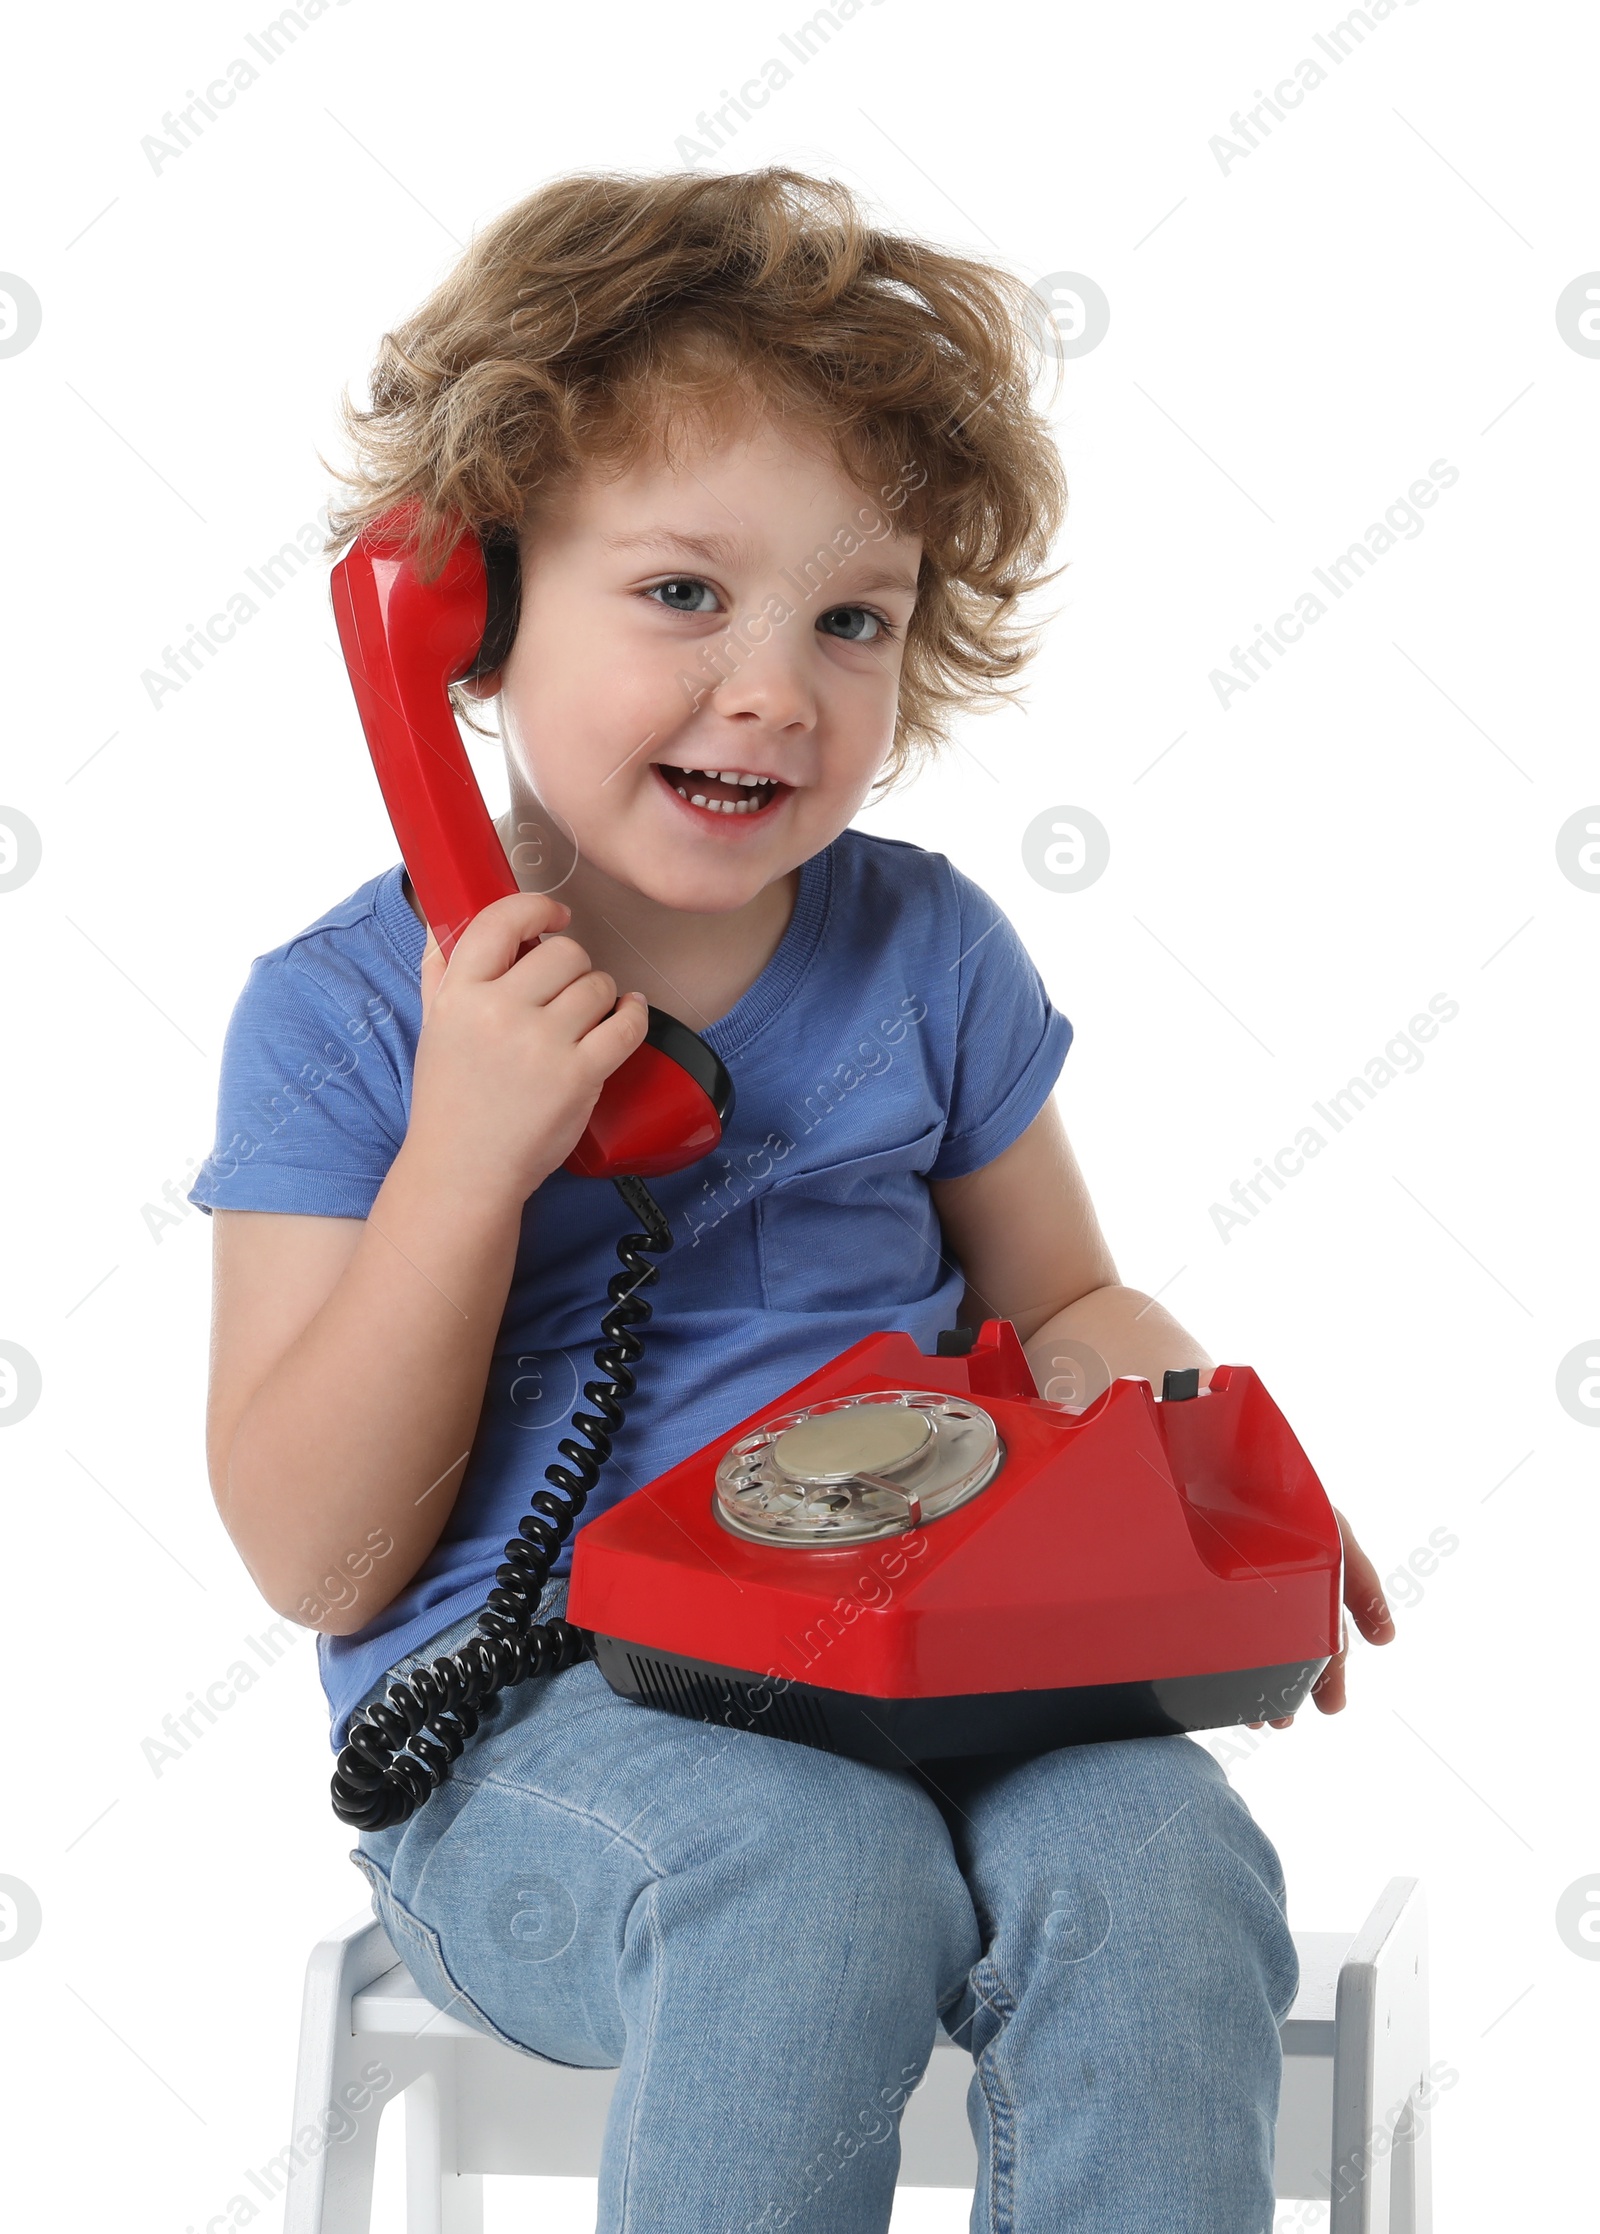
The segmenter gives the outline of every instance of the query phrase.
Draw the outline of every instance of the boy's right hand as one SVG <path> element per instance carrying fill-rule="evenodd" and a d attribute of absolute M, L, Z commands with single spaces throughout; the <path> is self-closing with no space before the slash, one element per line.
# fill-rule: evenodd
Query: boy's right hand
<path fill-rule="evenodd" d="M 407 1145 L 468 1182 L 522 1204 L 569 1155 L 584 1132 L 604 1081 L 644 1040 L 648 1022 L 647 1000 L 635 991 L 620 996 L 611 976 L 593 968 L 578 942 L 559 935 L 571 909 L 548 895 L 517 892 L 483 908 L 461 934 L 447 963 L 429 930 L 421 974 L 423 1025 L 416 1052 Z"/>

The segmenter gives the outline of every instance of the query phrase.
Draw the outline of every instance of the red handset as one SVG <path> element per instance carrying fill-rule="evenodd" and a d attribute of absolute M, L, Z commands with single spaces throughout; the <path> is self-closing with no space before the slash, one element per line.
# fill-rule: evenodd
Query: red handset
<path fill-rule="evenodd" d="M 412 545 L 414 513 L 403 506 L 367 528 L 332 572 L 332 601 L 342 649 L 378 781 L 417 898 L 445 958 L 475 913 L 519 888 L 466 755 L 447 693 L 448 685 L 499 666 L 511 647 L 518 615 L 518 559 L 515 538 L 463 532 L 435 580 L 419 580 Z M 578 1176 L 604 1178 L 660 1176 L 695 1162 L 716 1146 L 733 1105 L 733 1084 L 716 1054 L 680 1020 L 651 1007 L 647 1040 L 606 1080 L 587 1129 L 564 1166 Z"/>

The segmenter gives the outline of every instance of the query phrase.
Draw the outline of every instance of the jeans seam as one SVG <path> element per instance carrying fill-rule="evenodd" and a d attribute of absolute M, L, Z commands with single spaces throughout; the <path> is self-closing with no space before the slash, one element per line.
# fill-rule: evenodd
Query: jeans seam
<path fill-rule="evenodd" d="M 650 1966 L 651 1991 L 643 2042 L 637 2052 L 642 2085 L 635 2087 L 623 2149 L 619 2199 L 619 2234 L 627 2234 L 630 2223 L 630 2183 L 633 2155 L 633 2141 L 639 2115 L 643 2078 L 648 2074 L 657 2030 L 662 1978 L 665 1970 L 665 1950 L 659 1924 L 658 1899 L 660 1877 L 653 1877 L 641 1898 L 646 1904 L 645 1934 L 655 1956 Z M 624 2047 L 625 2057 L 632 2042 Z"/>
<path fill-rule="evenodd" d="M 990 2234 L 1014 2234 L 1014 2209 L 1015 2105 L 1000 2073 L 995 2052 L 1004 2041 L 1007 2023 L 1018 2007 L 1017 1998 L 987 1956 L 974 1967 L 974 1984 L 987 1967 L 988 1991 L 978 1989 L 980 1999 L 1001 2012 L 1001 2022 L 994 2036 L 974 2059 L 977 2082 L 988 2115 L 990 2132 L 989 2205 Z"/>
<path fill-rule="evenodd" d="M 489 1772 L 475 1789 L 485 1789 L 492 1785 L 524 1799 L 533 1798 L 566 1816 L 570 1820 L 610 1833 L 610 1843 L 624 1843 L 636 1856 L 650 1875 L 653 1886 L 667 1871 L 654 1858 L 647 1844 L 629 1835 L 629 1826 L 616 1825 L 606 1816 L 590 1808 L 576 1806 L 534 1782 L 519 1779 L 498 1768 Z M 453 1781 L 461 1783 L 458 1775 Z"/>
<path fill-rule="evenodd" d="M 502 2030 L 458 1983 L 446 1959 L 438 1932 L 417 1917 L 395 1893 L 390 1875 L 369 1855 L 360 1854 L 360 1863 L 374 1870 L 383 1880 L 384 1890 L 395 1923 L 402 1927 L 398 1934 L 390 1926 L 390 1921 L 380 1913 L 379 1917 L 400 1961 L 411 1970 L 403 1940 L 407 1929 L 414 1933 L 435 1962 L 455 1997 L 448 2008 L 437 2013 L 450 2015 L 458 2002 L 470 2011 L 491 2038 L 521 2054 L 562 2068 L 585 2069 L 594 2067 L 570 2065 L 533 2048 Z"/>

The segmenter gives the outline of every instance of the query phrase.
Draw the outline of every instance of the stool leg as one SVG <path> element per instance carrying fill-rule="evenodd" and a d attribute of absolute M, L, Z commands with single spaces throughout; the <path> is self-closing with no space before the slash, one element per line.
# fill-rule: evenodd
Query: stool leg
<path fill-rule="evenodd" d="M 446 2070 L 427 2070 L 406 2091 L 406 2234 L 483 2234 L 482 2176 L 458 2173 L 454 2167 L 453 2105 L 454 2059 Z"/>
<path fill-rule="evenodd" d="M 405 2091 L 406 2234 L 442 2234 L 441 2106 L 437 2078 L 431 2070 L 422 2073 Z"/>
<path fill-rule="evenodd" d="M 355 2133 L 331 2147 L 315 2167 L 291 2178 L 285 2196 L 284 2234 L 370 2234 L 377 2137 L 381 2104 L 376 2104 L 358 2121 Z"/>
<path fill-rule="evenodd" d="M 1431 2131 L 1431 2111 L 1423 2109 L 1411 2141 L 1412 2199 L 1412 2234 L 1433 2234 Z"/>
<path fill-rule="evenodd" d="M 463 2174 L 447 2178 L 443 2202 L 444 2234 L 483 2234 L 484 2218 L 482 2176 Z"/>
<path fill-rule="evenodd" d="M 1420 2098 L 1428 2082 L 1427 1933 L 1422 1890 L 1415 1879 L 1393 1878 L 1360 1931 L 1351 1942 L 1340 1970 L 1336 2006 L 1331 2234 L 1423 2234 L 1429 2210 L 1426 2117 Z"/>
<path fill-rule="evenodd" d="M 446 2175 L 443 2185 L 441 2217 L 443 2234 L 483 2234 L 484 2224 L 483 2189 L 482 2176 L 473 2174 Z"/>
<path fill-rule="evenodd" d="M 373 2054 L 371 2040 L 358 2040 L 352 2020 L 353 1997 L 396 1962 L 394 1951 L 369 1912 L 351 1918 L 314 1947 L 307 1964 L 292 2122 L 298 2146 L 285 2152 L 291 2164 L 285 2196 L 284 2234 L 369 2234 L 377 2129 L 396 2074 Z"/>
<path fill-rule="evenodd" d="M 1431 2183 L 1431 2137 L 1429 2117 L 1414 2093 L 1396 2126 L 1391 2172 L 1389 2234 L 1432 2234 Z"/>

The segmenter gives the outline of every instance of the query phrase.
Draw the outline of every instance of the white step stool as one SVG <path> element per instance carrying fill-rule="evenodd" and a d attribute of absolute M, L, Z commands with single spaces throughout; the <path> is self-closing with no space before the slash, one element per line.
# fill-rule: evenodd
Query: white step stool
<path fill-rule="evenodd" d="M 284 2234 L 369 2234 L 378 2123 L 386 2104 L 402 2092 L 406 2102 L 407 2234 L 482 2234 L 482 2174 L 596 2177 L 615 2070 L 573 2068 L 523 2055 L 435 2008 L 421 1995 L 373 1914 L 363 1911 L 315 1946 L 308 1963 L 295 2095 L 293 2157 L 305 2156 L 288 2180 Z M 1285 2061 L 1276 2140 L 1276 2196 L 1331 2201 L 1330 2234 L 1431 2234 L 1426 1923 L 1419 1881 L 1393 1878 L 1357 1934 L 1296 1933 L 1302 1983 L 1282 2032 Z M 973 2188 L 978 2164 L 964 2109 L 973 2058 L 941 2028 L 924 2078 L 902 2114 L 900 2186 Z M 394 2080 L 377 2098 L 360 2078 L 361 2067 L 377 2061 Z M 349 2126 L 356 2132 L 311 2154 L 303 2139 Z"/>

